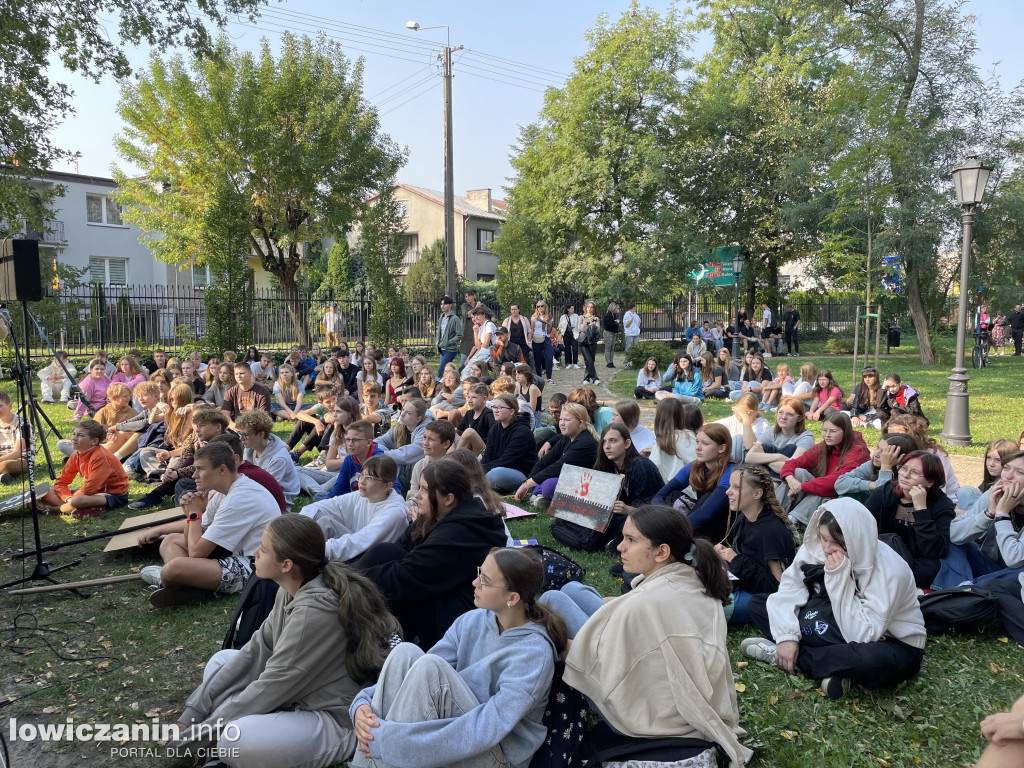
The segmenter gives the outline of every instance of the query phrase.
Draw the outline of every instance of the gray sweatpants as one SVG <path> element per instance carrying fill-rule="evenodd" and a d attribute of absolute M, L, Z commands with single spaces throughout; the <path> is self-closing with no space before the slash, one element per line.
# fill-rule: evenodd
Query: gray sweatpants
<path fill-rule="evenodd" d="M 224 751 L 220 760 L 235 768 L 322 768 L 347 759 L 355 749 L 356 739 L 353 731 L 340 726 L 333 717 L 321 711 L 302 711 L 293 710 L 262 714 L 250 715 L 223 724 L 217 747 Z M 238 650 L 220 650 L 212 656 L 204 671 L 204 683 L 235 654 Z M 220 704 L 220 708 L 231 702 L 237 694 L 233 694 Z M 219 712 L 216 708 L 207 720 L 216 721 Z M 228 737 L 235 737 L 236 729 L 228 726 L 237 726 L 237 739 L 231 742 Z"/>
<path fill-rule="evenodd" d="M 788 495 L 789 486 L 784 481 L 776 490 L 776 495 L 783 507 L 789 514 L 791 519 L 803 526 L 808 524 L 812 515 L 823 502 L 823 498 L 812 494 L 802 493 L 791 499 Z M 797 468 L 793 475 L 799 482 L 806 482 L 816 478 L 807 469 Z"/>
<path fill-rule="evenodd" d="M 604 331 L 604 351 L 606 363 L 610 365 L 614 365 L 614 358 L 615 340 L 616 334 L 608 331 Z"/>
<path fill-rule="evenodd" d="M 413 643 L 403 642 L 390 651 L 380 674 L 371 704 L 373 710 L 381 719 L 410 723 L 458 717 L 479 706 L 479 702 L 470 688 L 452 666 L 440 657 L 425 653 Z M 498 744 L 486 753 L 455 761 L 445 762 L 449 768 L 507 768 L 511 766 Z M 355 768 L 389 768 L 390 764 L 378 759 L 367 758 L 357 749 L 349 764 Z"/>

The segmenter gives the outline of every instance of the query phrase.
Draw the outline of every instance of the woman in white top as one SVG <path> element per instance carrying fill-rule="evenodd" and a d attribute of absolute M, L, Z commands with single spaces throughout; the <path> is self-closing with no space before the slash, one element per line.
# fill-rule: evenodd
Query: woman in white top
<path fill-rule="evenodd" d="M 375 359 L 371 356 L 364 356 L 361 361 L 360 371 L 357 373 L 358 389 L 358 395 L 360 402 L 362 402 L 363 392 L 363 386 L 368 383 L 373 382 L 379 384 L 383 389 L 384 381 L 378 370 Z"/>
<path fill-rule="evenodd" d="M 531 318 L 532 328 L 532 335 L 531 339 L 534 358 L 534 368 L 538 377 L 545 376 L 547 383 L 552 383 L 553 353 L 551 338 L 552 321 L 546 302 L 541 298 L 536 304 L 534 313 Z"/>
<path fill-rule="evenodd" d="M 564 313 L 558 320 L 557 328 L 563 339 L 565 346 L 565 365 L 566 369 L 572 368 L 579 369 L 579 345 L 577 339 L 580 317 L 576 313 L 574 305 L 569 305 Z"/>
<path fill-rule="evenodd" d="M 763 442 L 767 440 L 772 430 L 771 424 L 760 414 L 759 405 L 760 401 L 757 395 L 748 392 L 741 395 L 734 404 L 732 410 L 733 415 L 714 422 L 726 426 L 733 438 L 733 459 L 738 463 L 742 463 L 747 449 L 744 444 L 744 430 L 748 422 L 756 439 Z"/>
<path fill-rule="evenodd" d="M 668 482 L 686 465 L 696 460 L 696 433 L 704 424 L 703 414 L 699 406 L 692 404 L 683 404 L 677 399 L 671 398 L 660 401 L 656 408 L 654 422 L 655 443 L 651 451 L 650 459 L 658 468 L 664 482 Z"/>

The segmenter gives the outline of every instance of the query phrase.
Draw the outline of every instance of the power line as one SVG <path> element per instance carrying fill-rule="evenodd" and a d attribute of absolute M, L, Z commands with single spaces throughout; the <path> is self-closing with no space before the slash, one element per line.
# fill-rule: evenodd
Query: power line
<path fill-rule="evenodd" d="M 415 90 L 425 84 L 426 82 L 434 80 L 438 75 L 434 73 L 430 73 L 429 75 L 399 91 L 373 104 L 377 109 L 401 97 L 411 91 Z"/>
<path fill-rule="evenodd" d="M 467 53 L 515 65 L 524 68 L 532 69 L 555 76 L 560 80 L 568 79 L 569 75 L 565 73 L 545 68 L 540 67 L 522 62 L 493 55 L 466 48 Z"/>
<path fill-rule="evenodd" d="M 402 107 L 421 97 L 422 96 L 438 87 L 441 82 L 435 82 L 430 85 L 419 93 L 414 95 L 385 111 L 380 113 L 381 117 Z"/>
<path fill-rule="evenodd" d="M 432 68 L 429 64 L 428 66 L 403 78 L 390 86 L 368 97 L 368 100 L 372 101 L 393 89 L 407 82 L 418 75 L 422 72 Z"/>
<path fill-rule="evenodd" d="M 459 71 L 465 75 L 485 80 L 492 82 L 504 84 L 539 93 L 544 93 L 546 89 L 532 87 L 511 81 L 503 80 L 473 72 L 464 67 Z"/>
<path fill-rule="evenodd" d="M 500 70 L 487 67 L 471 59 L 462 64 L 463 69 L 470 67 L 479 71 L 503 77 L 507 77 L 520 79 L 532 84 L 547 87 L 558 87 L 562 85 L 561 81 L 544 80 L 538 79 L 528 73 L 517 72 L 510 70 Z"/>

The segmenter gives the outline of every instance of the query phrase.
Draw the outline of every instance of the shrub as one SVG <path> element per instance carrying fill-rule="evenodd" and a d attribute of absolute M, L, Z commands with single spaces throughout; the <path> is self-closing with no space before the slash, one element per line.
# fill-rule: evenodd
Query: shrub
<path fill-rule="evenodd" d="M 825 353 L 830 354 L 842 355 L 853 354 L 854 350 L 854 343 L 852 338 L 843 338 L 835 337 L 830 339 L 825 343 L 824 348 Z"/>
<path fill-rule="evenodd" d="M 633 345 L 626 354 L 627 362 L 635 369 L 642 368 L 648 358 L 653 357 L 658 360 L 660 370 L 665 370 L 674 359 L 675 349 L 669 342 L 655 341 L 640 341 Z"/>

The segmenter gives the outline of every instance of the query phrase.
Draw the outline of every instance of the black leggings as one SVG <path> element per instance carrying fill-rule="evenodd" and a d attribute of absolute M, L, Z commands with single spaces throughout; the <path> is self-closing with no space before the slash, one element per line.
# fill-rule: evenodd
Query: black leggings
<path fill-rule="evenodd" d="M 918 675 L 925 652 L 892 637 L 884 637 L 879 642 L 841 643 L 816 647 L 809 647 L 801 643 L 796 663 L 797 670 L 816 680 L 832 676 L 848 678 L 854 683 L 868 689 L 894 686 Z M 752 596 L 747 607 L 752 621 L 766 638 L 773 641 L 766 604 L 768 594 Z"/>
<path fill-rule="evenodd" d="M 593 346 L 584 342 L 580 342 L 580 349 L 584 362 L 586 370 L 586 378 L 591 381 L 598 380 L 598 376 L 595 367 L 595 354 Z"/>

